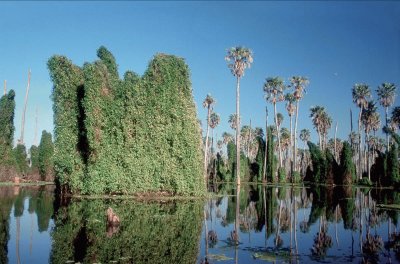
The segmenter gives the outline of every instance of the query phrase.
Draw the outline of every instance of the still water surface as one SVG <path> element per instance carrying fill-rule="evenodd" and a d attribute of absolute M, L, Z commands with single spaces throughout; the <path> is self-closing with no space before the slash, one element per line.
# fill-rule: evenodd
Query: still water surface
<path fill-rule="evenodd" d="M 233 185 L 215 185 L 213 198 L 207 200 L 171 201 L 151 201 L 141 202 L 130 199 L 74 199 L 59 201 L 54 199 L 54 186 L 0 187 L 0 263 L 207 263 L 372 263 L 400 263 L 400 227 L 398 221 L 400 211 L 381 208 L 381 204 L 399 204 L 400 193 L 388 190 L 335 187 L 336 188 L 318 187 L 313 188 L 282 186 L 242 185 L 239 190 Z M 120 226 L 107 225 L 106 211 L 110 206 L 120 219 Z"/>

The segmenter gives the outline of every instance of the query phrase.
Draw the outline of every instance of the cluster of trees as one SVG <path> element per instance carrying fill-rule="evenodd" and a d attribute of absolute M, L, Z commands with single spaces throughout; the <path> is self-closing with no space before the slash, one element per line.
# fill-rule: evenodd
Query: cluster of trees
<path fill-rule="evenodd" d="M 352 90 L 353 101 L 360 109 L 358 116 L 358 132 L 351 131 L 348 140 L 341 140 L 336 137 L 338 126 L 336 121 L 334 138 L 327 138 L 334 122 L 325 107 L 318 105 L 310 108 L 310 117 L 320 140 L 317 145 L 310 142 L 310 133 L 309 129 L 303 129 L 298 133 L 299 104 L 302 99 L 309 84 L 308 78 L 303 76 L 292 76 L 287 85 L 281 77 L 270 77 L 265 80 L 263 88 L 267 102 L 271 103 L 274 110 L 273 115 L 274 125 L 268 127 L 268 108 L 266 108 L 266 132 L 265 136 L 262 128 L 251 129 L 251 124 L 240 126 L 239 99 L 240 79 L 243 75 L 245 69 L 250 67 L 253 60 L 252 51 L 243 47 L 236 47 L 228 50 L 227 61 L 232 73 L 237 79 L 237 111 L 229 117 L 229 123 L 236 133 L 235 140 L 231 134 L 224 132 L 221 139 L 217 140 L 218 153 L 209 152 L 208 127 L 215 127 L 215 123 L 211 122 L 212 109 L 215 99 L 208 95 L 203 105 L 208 108 L 207 129 L 204 151 L 205 155 L 204 164 L 206 178 L 210 175 L 222 181 L 235 180 L 240 185 L 240 178 L 250 181 L 289 182 L 297 182 L 301 179 L 322 183 L 350 184 L 356 182 L 367 184 L 374 182 L 381 185 L 387 185 L 400 184 L 399 164 L 397 159 L 400 144 L 396 131 L 400 125 L 400 107 L 393 108 L 391 117 L 389 117 L 389 108 L 393 105 L 396 94 L 396 86 L 392 83 L 382 83 L 376 91 L 380 105 L 385 109 L 385 124 L 382 129 L 386 136 L 386 143 L 375 134 L 381 127 L 380 118 L 375 101 L 371 100 L 371 94 L 370 87 L 366 84 L 355 84 Z M 290 129 L 282 127 L 284 115 L 277 112 L 277 105 L 281 102 L 286 102 L 287 114 L 290 120 Z M 305 144 L 302 150 L 298 145 L 298 138 Z M 226 145 L 226 155 L 221 151 Z M 306 143 L 310 147 L 306 150 Z M 220 119 L 218 115 L 218 125 Z"/>
<path fill-rule="evenodd" d="M 14 148 L 14 134 L 15 128 L 14 124 L 15 106 L 15 94 L 14 90 L 11 90 L 0 98 L 0 155 L 2 158 L 0 161 L 0 181 L 12 181 L 17 176 L 30 180 L 34 180 L 53 181 L 53 170 L 52 159 L 54 150 L 51 134 L 45 131 L 42 132 L 42 137 L 39 146 L 32 145 L 28 153 L 25 145 L 20 140 Z"/>
<path fill-rule="evenodd" d="M 100 47 L 97 52 L 99 60 L 79 67 L 63 56 L 53 56 L 47 63 L 54 86 L 52 95 L 54 115 L 55 150 L 54 163 L 57 187 L 61 188 L 61 192 L 88 194 L 114 193 L 129 194 L 148 192 L 164 192 L 183 195 L 197 195 L 205 193 L 205 186 L 202 177 L 201 133 L 198 125 L 189 74 L 189 70 L 183 59 L 165 54 L 157 54 L 150 62 L 143 76 L 130 71 L 126 72 L 123 79 L 119 79 L 118 68 L 114 57 L 105 47 Z"/>

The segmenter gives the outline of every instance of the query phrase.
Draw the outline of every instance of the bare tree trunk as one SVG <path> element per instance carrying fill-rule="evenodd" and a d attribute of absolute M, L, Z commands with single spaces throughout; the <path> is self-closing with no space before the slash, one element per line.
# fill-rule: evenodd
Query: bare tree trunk
<path fill-rule="evenodd" d="M 282 152 L 280 138 L 280 133 L 278 123 L 276 108 L 276 103 L 274 103 L 274 110 L 275 118 L 275 122 L 277 133 L 278 146 L 279 152 L 279 161 L 280 167 L 278 168 L 282 168 L 283 166 L 282 156 Z"/>
<path fill-rule="evenodd" d="M 8 81 L 4 80 L 4 95 L 6 95 L 7 91 L 7 82 Z"/>
<path fill-rule="evenodd" d="M 236 97 L 236 175 L 237 185 L 240 185 L 240 107 L 240 79 L 241 78 L 237 77 Z"/>
<path fill-rule="evenodd" d="M 362 149 L 362 141 L 361 132 L 362 134 L 361 125 L 361 116 L 363 107 L 360 108 L 358 124 L 359 140 L 359 173 L 359 179 L 362 179 L 363 169 Z"/>
<path fill-rule="evenodd" d="M 319 138 L 319 144 L 321 151 L 323 150 L 322 137 L 319 127 L 317 125 L 317 131 Z"/>
<path fill-rule="evenodd" d="M 29 90 L 30 86 L 31 70 L 29 70 L 28 75 L 28 82 L 26 91 L 24 107 L 22 115 L 21 131 L 20 144 L 24 144 L 24 133 L 25 117 L 27 105 Z"/>
<path fill-rule="evenodd" d="M 369 137 L 369 133 L 370 132 L 366 133 L 367 147 L 367 167 L 368 175 L 368 179 L 371 180 L 370 162 L 370 146 Z"/>
<path fill-rule="evenodd" d="M 207 121 L 207 125 L 206 136 L 204 152 L 204 180 L 207 188 L 207 182 L 208 176 L 207 172 L 208 164 L 207 160 L 208 152 L 208 148 L 209 130 L 210 117 L 211 111 L 210 106 L 208 106 Z"/>
<path fill-rule="evenodd" d="M 295 120 L 294 135 L 293 134 L 294 142 L 293 160 L 294 164 L 294 170 L 297 171 L 297 160 L 296 162 L 297 156 L 297 132 L 298 116 L 299 102 L 297 99 L 296 104 L 296 116 Z"/>
<path fill-rule="evenodd" d="M 292 177 L 291 178 L 291 179 L 293 183 L 293 179 L 294 163 L 295 158 L 294 156 L 294 152 L 292 148 L 293 148 L 293 136 L 292 117 L 290 114 L 290 145 L 288 149 L 288 154 L 290 165 L 290 173 Z M 293 152 L 293 156 L 292 154 Z"/>
<path fill-rule="evenodd" d="M 386 107 L 385 110 L 385 114 L 386 128 L 388 128 L 388 107 Z M 386 152 L 390 151 L 389 150 L 389 133 L 386 133 L 386 139 L 387 143 Z"/>
<path fill-rule="evenodd" d="M 336 160 L 338 161 L 337 145 L 336 142 L 337 144 L 337 136 L 338 122 L 336 122 L 336 125 L 334 139 L 334 155 Z"/>
<path fill-rule="evenodd" d="M 268 133 L 268 109 L 266 106 L 266 121 L 265 144 L 265 151 L 264 158 L 263 175 L 263 181 L 266 182 L 266 169 L 267 153 L 267 149 Z"/>

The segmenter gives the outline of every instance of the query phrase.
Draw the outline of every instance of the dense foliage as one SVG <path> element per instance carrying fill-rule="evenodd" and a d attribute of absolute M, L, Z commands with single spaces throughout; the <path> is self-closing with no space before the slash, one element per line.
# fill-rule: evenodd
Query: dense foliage
<path fill-rule="evenodd" d="M 30 167 L 30 171 L 34 171 L 38 172 L 39 170 L 39 148 L 38 146 L 32 145 L 30 149 L 29 149 L 31 165 Z"/>
<path fill-rule="evenodd" d="M 341 171 L 341 176 L 338 180 L 338 183 L 346 185 L 349 185 L 353 183 L 356 179 L 356 177 L 355 166 L 352 160 L 353 153 L 350 145 L 348 142 L 344 142 L 343 145 L 342 151 L 340 157 L 340 162 L 342 170 Z"/>
<path fill-rule="evenodd" d="M 48 65 L 54 85 L 53 91 L 55 134 L 55 152 L 54 161 L 57 185 L 66 187 L 73 193 L 95 194 L 104 193 L 124 193 L 128 194 L 149 191 L 166 191 L 172 193 L 187 195 L 192 194 L 202 194 L 205 189 L 202 181 L 201 138 L 194 105 L 188 67 L 181 58 L 163 54 L 157 54 L 150 63 L 142 78 L 131 72 L 126 73 L 123 80 L 119 80 L 115 58 L 102 46 L 98 51 L 99 61 L 87 63 L 81 68 L 74 66 L 66 57 L 54 56 L 49 60 Z"/>
<path fill-rule="evenodd" d="M 54 148 L 52 140 L 52 134 L 44 130 L 42 133 L 40 144 L 38 148 L 38 157 L 39 169 L 40 175 L 42 180 L 46 181 L 52 180 L 53 176 L 53 160 Z"/>
<path fill-rule="evenodd" d="M 27 172 L 28 171 L 27 154 L 25 145 L 21 144 L 17 144 L 13 151 L 14 151 L 14 155 L 16 163 L 16 168 L 19 174 L 25 175 Z"/>
<path fill-rule="evenodd" d="M 12 89 L 7 94 L 1 97 L 0 102 L 0 158 L 0 176 L 2 179 L 8 176 L 10 169 L 15 166 L 15 160 L 12 149 L 13 147 L 13 140 L 15 127 L 14 126 L 15 102 L 15 93 Z"/>

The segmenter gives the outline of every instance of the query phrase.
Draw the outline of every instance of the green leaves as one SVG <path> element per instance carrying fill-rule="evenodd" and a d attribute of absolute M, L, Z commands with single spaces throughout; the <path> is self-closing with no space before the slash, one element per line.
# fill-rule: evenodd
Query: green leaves
<path fill-rule="evenodd" d="M 157 54 L 150 63 L 143 77 L 131 72 L 126 72 L 123 80 L 119 80 L 115 59 L 109 51 L 102 47 L 98 51 L 99 61 L 84 64 L 83 69 L 73 65 L 64 57 L 54 56 L 48 64 L 55 87 L 53 95 L 55 118 L 55 165 L 57 176 L 61 184 L 69 187 L 73 193 L 95 194 L 108 193 L 129 194 L 152 191 L 163 191 L 183 195 L 204 195 L 205 188 L 202 178 L 202 164 L 200 144 L 200 129 L 198 125 L 189 76 L 189 70 L 183 59 L 164 54 Z"/>
<path fill-rule="evenodd" d="M 52 134 L 44 130 L 42 133 L 41 140 L 38 149 L 38 157 L 39 169 L 40 175 L 42 180 L 47 181 L 51 180 L 53 176 L 53 162 L 54 146 L 52 140 Z"/>

